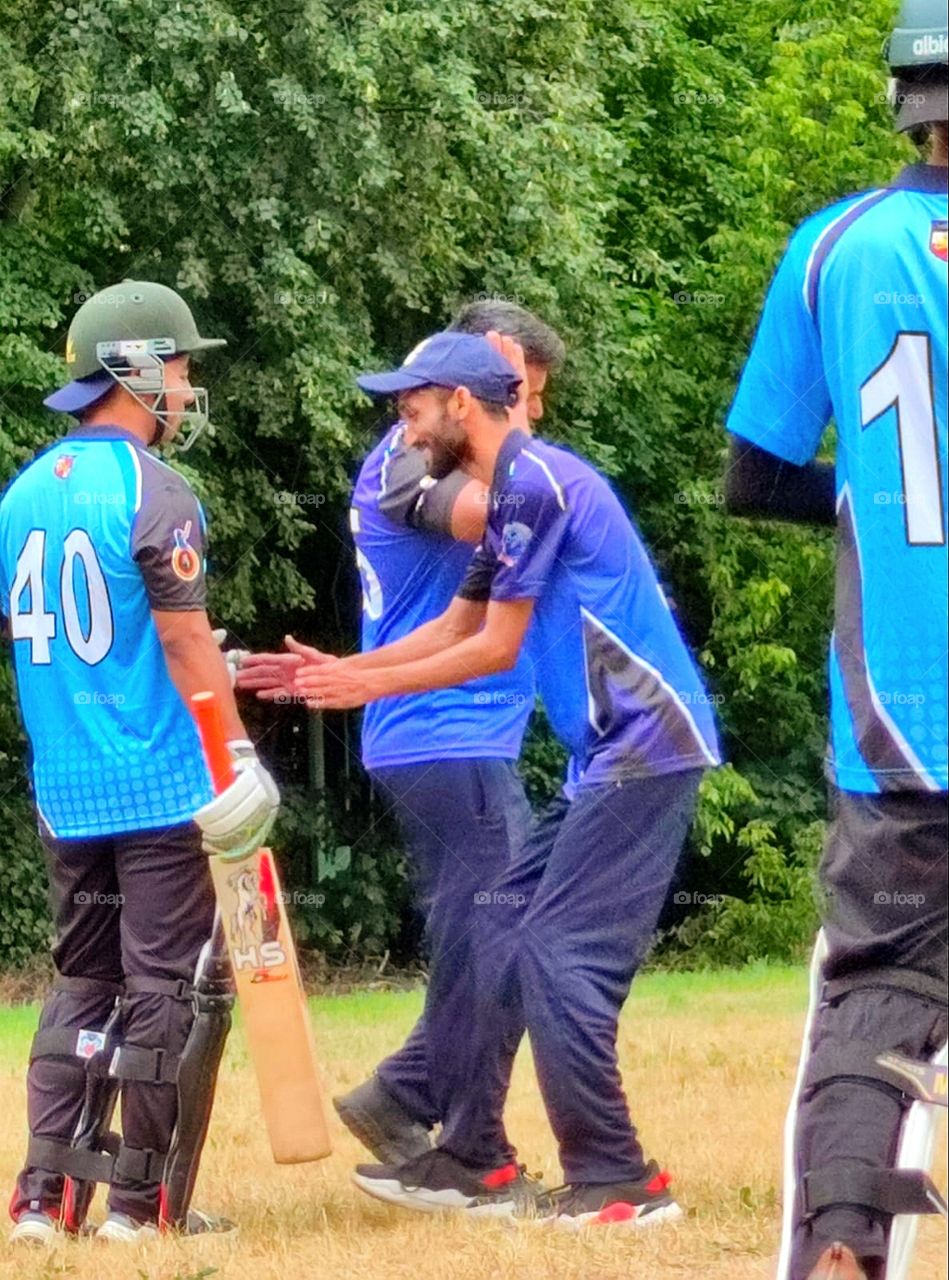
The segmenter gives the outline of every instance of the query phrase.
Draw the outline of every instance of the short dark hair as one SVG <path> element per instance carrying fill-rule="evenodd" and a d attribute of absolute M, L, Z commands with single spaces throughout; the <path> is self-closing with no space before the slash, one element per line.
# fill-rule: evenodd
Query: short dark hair
<path fill-rule="evenodd" d="M 479 397 L 473 396 L 482 409 L 489 417 L 499 420 L 506 420 L 509 406 L 500 402 Z M 447 403 L 453 392 L 452 388 L 442 387 L 436 387 L 442 394 L 443 403 Z"/>
<path fill-rule="evenodd" d="M 529 310 L 507 300 L 498 298 L 480 298 L 462 305 L 448 326 L 451 331 L 473 334 L 484 334 L 492 330 L 514 338 L 523 348 L 526 362 L 554 371 L 563 364 L 566 354 L 565 344 L 557 332 Z"/>

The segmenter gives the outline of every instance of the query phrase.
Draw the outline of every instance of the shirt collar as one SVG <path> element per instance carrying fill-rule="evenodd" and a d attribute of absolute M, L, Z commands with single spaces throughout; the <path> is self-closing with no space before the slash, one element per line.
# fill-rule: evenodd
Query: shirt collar
<path fill-rule="evenodd" d="M 72 440 L 101 440 L 124 441 L 142 450 L 147 451 L 147 446 L 137 435 L 117 425 L 104 423 L 85 425 L 79 424 L 68 431 L 64 438 Z"/>
<path fill-rule="evenodd" d="M 895 189 L 913 190 L 931 193 L 946 193 L 949 188 L 949 169 L 944 166 L 917 163 L 906 166 L 890 185 Z"/>

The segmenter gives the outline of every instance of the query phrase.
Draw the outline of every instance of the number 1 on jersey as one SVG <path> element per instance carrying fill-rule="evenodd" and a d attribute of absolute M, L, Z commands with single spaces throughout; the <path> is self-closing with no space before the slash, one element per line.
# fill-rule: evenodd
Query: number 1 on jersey
<path fill-rule="evenodd" d="M 899 442 L 907 539 L 911 545 L 941 546 L 945 543 L 944 517 L 934 401 L 930 334 L 923 332 L 905 332 L 899 334 L 885 361 L 873 372 L 860 389 L 862 427 L 867 428 L 891 408 L 895 409 Z"/>

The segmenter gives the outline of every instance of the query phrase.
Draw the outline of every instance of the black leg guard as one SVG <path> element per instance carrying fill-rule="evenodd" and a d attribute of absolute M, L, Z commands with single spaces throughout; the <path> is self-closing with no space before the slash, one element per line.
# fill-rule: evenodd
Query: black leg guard
<path fill-rule="evenodd" d="M 205 945 L 198 960 L 194 983 L 186 989 L 193 1016 L 180 1054 L 133 1044 L 124 1044 L 113 1061 L 112 1072 L 120 1081 L 148 1085 L 175 1085 L 177 1094 L 175 1120 L 164 1150 L 120 1147 L 115 1172 L 125 1179 L 141 1184 L 159 1181 L 158 1223 L 161 1228 L 184 1229 L 209 1124 L 218 1070 L 230 1025 L 234 995 L 222 932 L 216 924 L 213 936 Z M 135 995 L 150 994 L 181 1000 L 181 984 L 146 978 L 129 979 L 127 989 Z"/>
<path fill-rule="evenodd" d="M 194 995 L 194 1021 L 180 1061 L 178 1076 L 178 1113 L 174 1135 L 164 1171 L 161 1200 L 161 1224 L 182 1230 L 185 1226 L 200 1158 L 207 1135 L 219 1067 L 230 1026 L 234 994 L 222 929 L 216 924 L 213 936 L 202 951 L 197 967 Z"/>
<path fill-rule="evenodd" d="M 844 1239 L 873 1274 L 885 1274 L 893 1218 L 944 1211 L 945 1205 L 921 1161 L 908 1164 L 901 1161 L 901 1139 L 910 1109 L 924 1090 L 945 1088 L 929 1062 L 946 1041 L 946 1008 L 924 980 L 912 991 L 912 976 L 902 969 L 889 984 L 884 974 L 827 982 L 813 1032 L 798 1105 L 797 1128 L 798 1167 L 795 1259 L 790 1280 L 802 1280 L 827 1244 Z"/>
<path fill-rule="evenodd" d="M 120 987 L 116 984 L 94 979 L 60 977 L 54 981 L 54 992 L 64 992 L 79 998 L 111 998 L 114 1002 L 111 1013 L 100 1030 L 53 1025 L 37 1032 L 31 1051 L 31 1061 L 41 1058 L 61 1059 L 67 1071 L 73 1067 L 84 1072 L 84 1099 L 79 1119 L 71 1141 L 35 1134 L 31 1136 L 27 1153 L 27 1167 L 64 1175 L 59 1214 L 62 1228 L 73 1235 L 82 1232 L 97 1181 L 108 1180 L 119 1139 L 110 1130 L 118 1087 L 109 1074 L 109 1064 L 116 1046 L 120 1029 Z"/>

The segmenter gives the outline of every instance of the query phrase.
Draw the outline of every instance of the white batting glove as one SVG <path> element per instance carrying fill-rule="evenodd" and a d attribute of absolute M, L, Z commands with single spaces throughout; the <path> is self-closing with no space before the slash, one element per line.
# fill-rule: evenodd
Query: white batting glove
<path fill-rule="evenodd" d="M 227 788 L 195 813 L 194 820 L 201 830 L 203 847 L 206 854 L 219 856 L 226 860 L 238 859 L 256 851 L 265 841 L 274 823 L 280 804 L 279 791 L 272 777 L 263 765 L 250 740 L 234 740 L 228 743 L 236 778 Z"/>
<path fill-rule="evenodd" d="M 226 628 L 212 630 L 212 635 L 218 647 L 222 649 L 222 655 L 226 664 L 232 690 L 236 687 L 237 673 L 244 657 L 249 656 L 249 651 L 241 649 L 223 649 L 227 634 Z"/>

